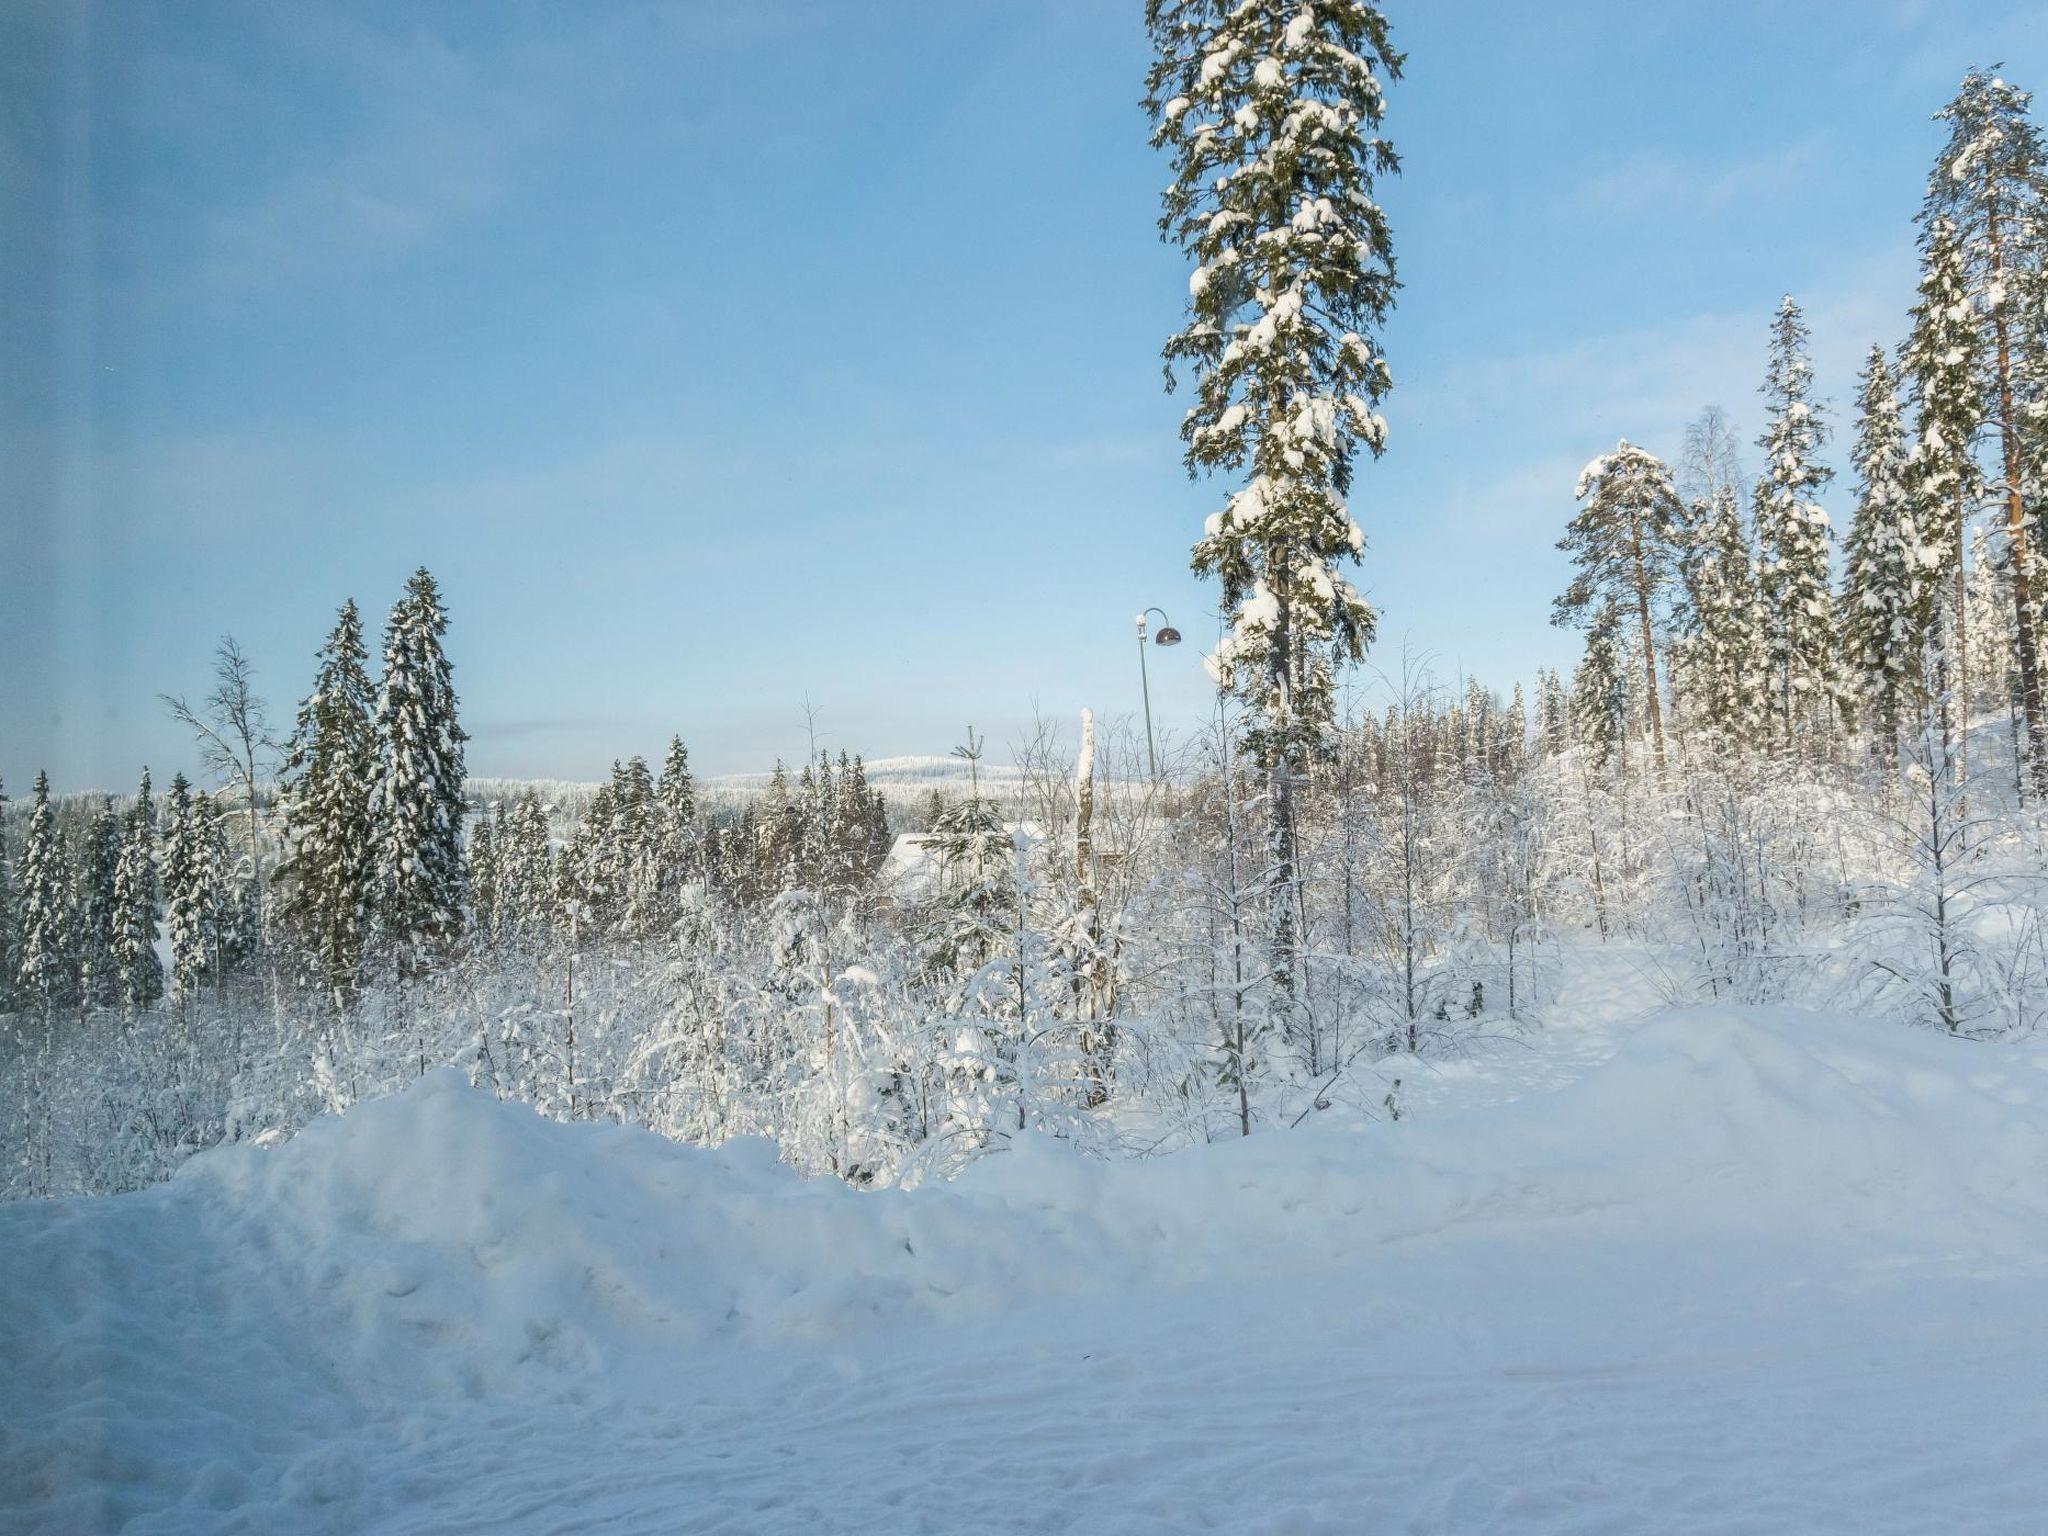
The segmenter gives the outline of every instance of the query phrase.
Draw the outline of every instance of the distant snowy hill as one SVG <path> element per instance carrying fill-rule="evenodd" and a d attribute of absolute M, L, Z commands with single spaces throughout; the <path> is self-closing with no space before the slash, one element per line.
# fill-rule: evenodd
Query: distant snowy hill
<path fill-rule="evenodd" d="M 913 755 L 863 760 L 863 770 L 868 782 L 894 801 L 922 798 L 935 788 L 949 796 L 967 794 L 973 781 L 968 764 L 959 758 L 939 755 Z M 999 799 L 1019 792 L 1024 782 L 1023 771 L 1013 765 L 983 760 L 975 770 L 983 793 Z M 706 787 L 742 796 L 765 791 L 773 775 L 767 771 L 716 776 L 705 781 Z M 802 764 L 787 765 L 786 772 L 792 775 L 801 771 Z"/>
<path fill-rule="evenodd" d="M 912 755 L 863 760 L 867 782 L 881 792 L 893 810 L 910 811 L 920 808 L 934 789 L 948 799 L 966 797 L 974 781 L 966 762 L 947 755 Z M 600 786 L 597 781 L 476 777 L 465 782 L 471 803 L 487 805 L 533 791 L 565 821 L 572 822 L 581 815 Z M 698 780 L 700 800 L 708 810 L 736 807 L 768 790 L 773 770 L 703 776 Z M 1025 785 L 1025 773 L 1013 764 L 984 761 L 977 767 L 981 793 L 1003 804 L 1019 798 Z M 784 764 L 792 784 L 803 766 L 801 762 Z"/>

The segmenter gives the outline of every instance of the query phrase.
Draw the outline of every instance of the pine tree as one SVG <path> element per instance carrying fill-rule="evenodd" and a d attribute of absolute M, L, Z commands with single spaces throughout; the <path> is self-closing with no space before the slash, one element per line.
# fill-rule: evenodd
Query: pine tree
<path fill-rule="evenodd" d="M 156 815 L 149 772 L 143 769 L 135 802 L 128 813 L 115 880 L 114 946 L 119 972 L 119 1002 L 131 1014 L 151 1007 L 164 993 L 164 974 L 156 946 L 159 917 L 159 889 L 156 856 Z"/>
<path fill-rule="evenodd" d="M 49 1012 L 72 1003 L 76 985 L 74 920 L 63 842 L 50 801 L 47 774 L 39 770 L 32 787 L 32 808 L 20 866 L 20 932 L 16 979 L 22 1004 Z"/>
<path fill-rule="evenodd" d="M 76 946 L 82 1007 L 103 1008 L 115 1006 L 121 999 L 121 969 L 118 956 L 117 900 L 116 883 L 122 852 L 122 825 L 110 798 L 105 798 L 88 823 L 78 864 L 73 900 L 76 917 Z"/>
<path fill-rule="evenodd" d="M 371 796 L 373 917 L 377 940 L 402 975 L 414 974 L 459 936 L 466 902 L 462 838 L 465 734 L 459 724 L 450 668 L 442 643 L 448 623 L 434 579 L 421 567 L 408 582 L 406 594 L 393 608 L 386 630 L 382 686 L 375 718 L 376 768 Z"/>
<path fill-rule="evenodd" d="M 1665 761 L 1653 625 L 1675 571 L 1684 518 L 1666 466 L 1653 455 L 1622 440 L 1613 453 L 1594 458 L 1580 474 L 1574 496 L 1582 505 L 1557 547 L 1571 555 L 1577 570 L 1573 580 L 1556 602 L 1553 623 L 1584 623 L 1611 604 L 1625 604 L 1636 616 L 1636 640 L 1644 672 L 1647 715 L 1660 774 Z"/>
<path fill-rule="evenodd" d="M 1788 748 L 1805 733 L 1830 734 L 1837 675 L 1833 646 L 1829 516 L 1814 499 L 1833 474 L 1814 459 L 1826 435 L 1819 407 L 1810 399 L 1811 369 L 1807 359 L 1808 333 L 1797 305 L 1788 294 L 1773 321 L 1768 376 L 1762 391 L 1767 401 L 1768 427 L 1759 441 L 1765 452 L 1765 469 L 1756 496 L 1758 535 L 1763 548 L 1762 591 L 1769 617 L 1772 676 L 1778 698 L 1780 742 Z"/>
<path fill-rule="evenodd" d="M 301 704 L 280 774 L 278 809 L 286 852 L 274 881 L 279 922 L 292 941 L 308 979 L 341 1006 L 354 994 L 361 975 L 372 889 L 371 789 L 375 778 L 376 752 L 368 656 L 355 603 L 345 602 L 323 647 L 312 693 Z"/>
<path fill-rule="evenodd" d="M 1359 658 L 1372 635 L 1373 614 L 1340 569 L 1361 556 L 1364 538 L 1345 505 L 1357 448 L 1382 452 L 1386 427 L 1376 408 L 1392 381 L 1375 337 L 1396 297 L 1390 228 L 1373 195 L 1375 179 L 1398 172 L 1398 157 L 1380 133 L 1383 81 L 1400 75 L 1383 16 L 1364 0 L 1332 0 L 1310 7 L 1287 0 L 1147 0 L 1147 25 L 1155 50 L 1146 104 L 1157 120 L 1152 142 L 1171 151 L 1175 176 L 1163 196 L 1162 235 L 1194 258 L 1187 325 L 1165 347 L 1170 384 L 1177 365 L 1191 369 L 1196 401 L 1182 422 L 1188 472 L 1251 470 L 1194 547 L 1194 570 L 1219 578 L 1231 626 L 1211 661 L 1219 679 L 1250 703 L 1246 746 L 1266 779 L 1269 950 L 1279 1018 L 1290 1016 L 1297 961 L 1295 787 L 1327 744 L 1334 710 L 1333 666 Z"/>
<path fill-rule="evenodd" d="M 1852 455 L 1859 486 L 1857 509 L 1847 545 L 1843 627 L 1845 648 L 1877 729 L 1886 774 L 1895 773 L 1904 711 L 1919 678 L 1926 610 L 1923 591 L 1927 572 L 1913 508 L 1906 491 L 1906 450 L 1896 389 L 1883 347 L 1872 347 L 1859 382 L 1857 433 Z"/>
<path fill-rule="evenodd" d="M 1949 125 L 1950 135 L 1932 170 L 1921 215 L 1924 242 L 1931 253 L 1937 220 L 1953 230 L 1957 260 L 1984 343 L 1981 418 L 1999 436 L 2007 562 L 2012 595 L 2012 639 L 2032 774 L 2037 792 L 2048 794 L 2048 728 L 2039 669 L 2034 561 L 2029 538 L 2027 458 L 2021 415 L 2025 386 L 2019 374 L 2016 302 L 2025 290 L 2030 250 L 2048 219 L 2043 202 L 2048 166 L 2040 133 L 2028 115 L 2030 94 L 1974 69 L 1965 76 L 1954 99 L 1936 117 Z"/>

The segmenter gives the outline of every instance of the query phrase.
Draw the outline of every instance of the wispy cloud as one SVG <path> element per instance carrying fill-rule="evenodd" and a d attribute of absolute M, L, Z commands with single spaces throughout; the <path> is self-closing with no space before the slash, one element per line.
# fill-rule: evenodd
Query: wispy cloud
<path fill-rule="evenodd" d="M 285 128 L 297 120 L 289 103 L 214 71 L 218 92 L 194 107 L 218 114 L 213 128 L 240 123 L 245 130 L 276 133 L 281 141 L 274 161 L 200 211 L 193 243 L 201 277 L 224 286 L 294 280 L 312 272 L 395 258 L 490 209 L 505 195 L 533 121 L 532 99 L 423 28 L 396 32 L 369 27 L 343 9 L 290 7 L 263 14 L 264 47 L 239 61 L 243 70 L 262 60 L 320 68 L 336 103 L 316 131 L 300 133 Z"/>
<path fill-rule="evenodd" d="M 1625 434 L 1654 447 L 1671 436 L 1704 404 L 1719 404 L 1734 412 L 1738 425 L 1750 419 L 1764 368 L 1767 326 L 1777 295 L 1768 292 L 1753 309 L 1697 313 L 1650 326 L 1613 330 L 1530 352 L 1478 357 L 1434 373 L 1425 371 L 1405 386 L 1400 409 L 1420 421 L 1446 416 L 1484 422 L 1489 431 L 1551 442 Z M 1911 244 L 1903 239 L 1898 247 L 1844 263 L 1839 279 L 1822 290 L 1797 294 L 1813 336 L 1813 356 L 1821 394 L 1840 403 L 1852 395 L 1854 372 L 1872 342 L 1890 343 L 1902 333 L 1912 296 Z"/>
<path fill-rule="evenodd" d="M 1770 151 L 1721 162 L 1685 160 L 1657 150 L 1642 150 L 1578 187 L 1566 197 L 1568 205 L 1584 216 L 1633 219 L 1697 216 L 1783 201 L 1826 171 L 1832 148 L 1832 134 L 1822 131 Z"/>

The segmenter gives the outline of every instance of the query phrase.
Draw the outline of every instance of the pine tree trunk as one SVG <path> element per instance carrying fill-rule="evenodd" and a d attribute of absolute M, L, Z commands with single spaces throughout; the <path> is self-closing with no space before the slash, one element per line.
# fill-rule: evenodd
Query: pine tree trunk
<path fill-rule="evenodd" d="M 1664 781 L 1667 772 L 1658 676 L 1652 630 L 1647 579 L 1644 573 L 1638 537 L 1635 559 L 1637 604 L 1644 659 L 1648 711 L 1660 785 Z"/>
<path fill-rule="evenodd" d="M 1965 520 L 1965 490 L 1959 478 L 1957 485 L 1954 528 L 1956 565 L 1953 596 L 1954 632 L 1952 674 L 1954 695 L 1961 707 L 1963 730 L 1958 734 L 1954 758 L 1954 770 L 1958 784 L 1967 782 L 1968 697 L 1967 638 L 1967 576 Z M 1945 713 L 1950 707 L 1945 697 L 1942 708 Z"/>
<path fill-rule="evenodd" d="M 2048 795 L 2048 725 L 2044 724 L 2029 567 L 2029 552 L 2024 512 L 2020 446 L 2016 428 L 2008 320 L 2002 303 L 1994 313 L 1996 388 L 2007 506 L 2007 530 L 2012 559 L 2012 583 L 2015 615 L 2014 634 L 2020 680 L 2030 770 L 2037 793 Z M 1990 281 L 1995 288 L 2003 284 L 2003 262 L 1999 239 L 1999 214 L 1994 202 L 1987 213 L 1987 235 L 1991 254 Z"/>
<path fill-rule="evenodd" d="M 1268 955 L 1273 984 L 1272 1020 L 1291 1044 L 1294 1030 L 1295 969 L 1298 940 L 1295 919 L 1297 870 L 1295 864 L 1294 793 L 1299 747 L 1299 726 L 1295 718 L 1293 634 L 1288 596 L 1282 589 L 1277 595 L 1275 628 L 1267 656 L 1273 701 L 1268 719 L 1267 780 L 1268 899 Z"/>

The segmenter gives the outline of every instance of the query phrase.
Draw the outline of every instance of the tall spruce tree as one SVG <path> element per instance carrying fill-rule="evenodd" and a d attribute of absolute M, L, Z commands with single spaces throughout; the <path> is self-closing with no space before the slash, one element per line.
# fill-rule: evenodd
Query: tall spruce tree
<path fill-rule="evenodd" d="M 661 829 L 661 809 L 649 765 L 644 758 L 635 754 L 622 765 L 614 762 L 612 789 L 612 814 L 602 852 L 604 866 L 619 895 L 614 924 L 623 937 L 644 937 L 658 930 L 660 905 L 658 885 Z"/>
<path fill-rule="evenodd" d="M 374 725 L 376 763 L 370 799 L 373 925 L 376 942 L 401 975 L 412 976 L 445 950 L 461 931 L 465 901 L 465 875 L 462 838 L 465 734 L 459 723 L 450 665 L 442 645 L 448 622 L 433 576 L 420 567 L 391 613 L 385 634 L 384 671 Z"/>
<path fill-rule="evenodd" d="M 1957 229 L 1945 216 L 1923 214 L 1920 238 L 1921 276 L 1902 362 L 1916 413 L 1906 478 L 1923 553 L 1934 560 L 1921 593 L 1930 611 L 1921 616 L 1922 630 L 1940 641 L 1929 685 L 1946 717 L 1953 699 L 1967 712 L 1970 693 L 1969 548 L 1973 515 L 1982 493 L 1982 476 L 1972 447 L 1982 424 L 1982 337 L 1970 296 Z M 1967 736 L 1953 736 L 1954 774 L 1967 777 Z"/>
<path fill-rule="evenodd" d="M 216 793 L 194 795 L 204 885 L 211 894 L 210 925 L 207 936 L 213 985 L 221 985 L 255 953 L 259 942 L 257 887 L 245 874 L 249 866 L 237 857 L 230 844 L 229 824 L 241 817 Z"/>
<path fill-rule="evenodd" d="M 73 899 L 76 916 L 76 939 L 81 1005 L 90 1008 L 111 1008 L 121 1001 L 121 985 L 117 917 L 117 875 L 122 853 L 122 825 L 111 799 L 105 796 L 88 821 L 78 861 Z"/>
<path fill-rule="evenodd" d="M 1896 770 L 1902 718 L 1920 677 L 1926 608 L 1923 591 L 1928 574 L 1913 508 L 1906 489 L 1906 449 L 1896 386 L 1883 347 L 1872 347 L 1859 382 L 1858 419 L 1853 458 L 1858 484 L 1858 504 L 1847 544 L 1843 624 L 1845 648 L 1872 721 L 1887 774 Z"/>
<path fill-rule="evenodd" d="M 1192 556 L 1196 572 L 1219 578 L 1230 630 L 1212 660 L 1219 679 L 1249 702 L 1247 747 L 1265 777 L 1268 863 L 1267 941 L 1281 1019 L 1291 1014 L 1298 947 L 1295 790 L 1332 730 L 1334 665 L 1359 658 L 1373 631 L 1372 612 L 1341 571 L 1363 553 L 1364 537 L 1345 505 L 1358 447 L 1380 454 L 1386 435 L 1377 407 L 1392 381 L 1376 338 L 1396 294 L 1390 228 L 1373 192 L 1376 179 L 1399 171 L 1394 149 L 1382 135 L 1383 85 L 1402 69 L 1380 11 L 1361 0 L 1147 0 L 1147 27 L 1155 49 L 1146 102 L 1155 119 L 1154 144 L 1171 152 L 1175 176 L 1163 195 L 1162 236 L 1194 257 L 1187 324 L 1165 347 L 1169 384 L 1180 366 L 1192 372 L 1195 400 L 1182 425 L 1189 473 L 1250 469 L 1249 480 L 1210 521 Z"/>
<path fill-rule="evenodd" d="M 1768 640 L 1759 596 L 1757 563 L 1732 488 L 1723 484 L 1690 522 L 1697 547 L 1688 564 L 1687 626 L 1695 704 L 1723 742 L 1740 747 L 1768 735 Z"/>
<path fill-rule="evenodd" d="M 288 936 L 305 981 L 318 988 L 339 1007 L 347 1005 L 359 985 L 367 940 L 373 881 L 371 796 L 377 765 L 372 686 L 367 671 L 368 657 L 357 606 L 345 601 L 322 648 L 312 693 L 301 703 L 280 772 L 278 811 L 286 850 L 275 880 L 277 919 Z"/>
<path fill-rule="evenodd" d="M 1623 634 L 1623 611 L 1618 601 L 1610 597 L 1599 604 L 1588 626 L 1585 651 L 1574 678 L 1571 700 L 1573 735 L 1594 768 L 1603 770 L 1613 762 L 1625 739 L 1628 708 L 1627 658 Z"/>
<path fill-rule="evenodd" d="M 468 885 L 473 930 L 476 938 L 487 945 L 495 941 L 499 928 L 498 913 L 501 895 L 501 869 L 498 851 L 498 833 L 503 824 L 502 802 L 497 802 L 477 815 L 471 834 L 468 858 L 469 880 Z"/>
<path fill-rule="evenodd" d="M 213 848 L 218 827 L 209 796 L 193 792 L 183 774 L 175 775 L 166 798 L 162 879 L 165 907 L 165 927 L 171 958 L 171 996 L 186 1001 L 210 979 L 216 979 L 223 920 L 223 895 L 218 883 L 221 872 Z"/>
<path fill-rule="evenodd" d="M 2029 116 L 2030 94 L 1993 75 L 1974 69 L 1964 76 L 1955 98 L 1936 115 L 1949 126 L 1949 138 L 1935 160 L 1921 214 L 1923 237 L 1930 247 L 1936 220 L 1953 229 L 1957 261 L 1984 343 L 1980 380 L 1983 421 L 1999 439 L 1998 466 L 2012 602 L 2011 635 L 2032 777 L 2038 793 L 2048 794 L 2048 735 L 2038 654 L 2036 572 L 2029 531 L 2027 453 L 2023 431 L 2017 303 L 2028 287 L 2026 276 L 2045 222 L 2044 186 L 2048 186 L 2048 161 L 2040 132 Z"/>
<path fill-rule="evenodd" d="M 1772 322 L 1769 366 L 1762 390 L 1767 402 L 1767 428 L 1760 440 L 1766 459 L 1756 498 L 1758 537 L 1763 549 L 1762 588 L 1770 624 L 1770 654 L 1779 712 L 1779 740 L 1788 749 L 1797 739 L 1825 743 L 1832 735 L 1839 672 L 1834 651 L 1830 517 L 1815 499 L 1833 474 L 1815 458 L 1827 435 L 1819 405 L 1812 399 L 1807 329 L 1796 302 L 1787 294 Z"/>
<path fill-rule="evenodd" d="M 63 837 L 57 826 L 46 772 L 39 771 L 32 785 L 31 812 L 19 870 L 20 899 L 19 942 L 16 977 L 20 1003 L 46 1014 L 74 1001 L 76 984 L 74 917 Z"/>
<path fill-rule="evenodd" d="M 164 993 L 164 974 L 156 946 L 159 918 L 156 814 L 149 771 L 143 770 L 134 804 L 128 812 L 115 879 L 114 945 L 119 972 L 119 1003 L 131 1015 L 151 1007 Z"/>
<path fill-rule="evenodd" d="M 679 735 L 672 736 L 656 788 L 658 811 L 657 865 L 663 919 L 672 924 L 680 913 L 680 889 L 701 874 L 701 850 L 698 845 L 696 786 L 689 765 L 687 750 Z"/>
<path fill-rule="evenodd" d="M 1553 622 L 1585 624 L 1604 612 L 1609 603 L 1625 605 L 1636 621 L 1636 639 L 1644 674 L 1647 717 L 1660 774 L 1665 762 L 1663 719 L 1659 698 L 1654 628 L 1674 575 L 1686 523 L 1666 465 L 1654 455 L 1623 440 L 1613 452 L 1593 459 L 1580 474 L 1574 496 L 1582 505 L 1557 547 L 1571 555 L 1577 574 L 1555 604 Z"/>
<path fill-rule="evenodd" d="M 19 915 L 17 894 L 5 835 L 7 795 L 0 783 L 0 1013 L 14 1011 L 19 951 Z"/>
<path fill-rule="evenodd" d="M 556 879 L 546 815 L 537 795 L 529 789 L 518 798 L 508 815 L 506 833 L 498 839 L 499 876 L 497 910 L 501 933 L 527 945 L 539 942 L 552 927 Z"/>

